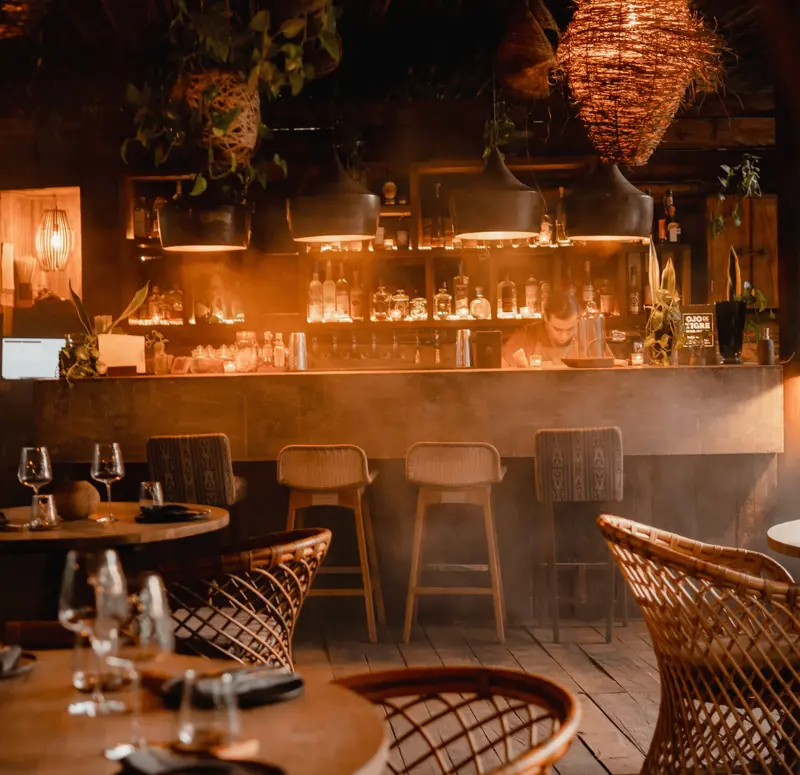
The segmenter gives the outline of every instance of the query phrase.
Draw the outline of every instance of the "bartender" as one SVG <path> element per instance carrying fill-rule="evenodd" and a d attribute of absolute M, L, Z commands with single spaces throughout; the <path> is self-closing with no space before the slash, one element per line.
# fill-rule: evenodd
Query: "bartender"
<path fill-rule="evenodd" d="M 543 313 L 543 320 L 534 322 L 525 326 L 513 334 L 503 348 L 503 368 L 527 367 L 533 354 L 541 354 L 543 363 L 561 364 L 563 358 L 571 356 L 577 331 L 579 311 L 575 297 L 556 289 L 548 298 Z"/>

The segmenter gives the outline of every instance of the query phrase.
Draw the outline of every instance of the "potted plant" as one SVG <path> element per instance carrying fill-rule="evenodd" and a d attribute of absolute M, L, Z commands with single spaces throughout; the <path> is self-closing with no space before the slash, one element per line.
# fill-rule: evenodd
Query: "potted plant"
<path fill-rule="evenodd" d="M 680 298 L 677 292 L 676 277 L 674 266 L 670 256 L 659 279 L 659 265 L 655 249 L 651 242 L 648 263 L 648 270 L 652 304 L 646 326 L 644 344 L 651 362 L 656 365 L 669 365 L 685 343 L 685 333 L 680 308 Z"/>
<path fill-rule="evenodd" d="M 337 67 L 342 45 L 336 31 L 336 13 L 331 0 L 301 0 L 271 4 L 271 10 L 256 10 L 252 3 L 241 0 L 179 0 L 167 36 L 168 66 L 157 60 L 146 86 L 128 85 L 127 99 L 135 108 L 136 135 L 123 143 L 122 155 L 127 164 L 131 143 L 141 147 L 157 168 L 169 163 L 193 177 L 185 190 L 157 213 L 163 249 L 198 251 L 245 249 L 249 242 L 251 208 L 247 204 L 248 189 L 255 181 L 265 187 L 270 166 L 277 165 L 285 171 L 285 162 L 275 153 L 270 154 L 266 147 L 269 132 L 263 120 L 265 104 L 282 96 L 287 89 L 295 97 L 310 80 Z"/>
<path fill-rule="evenodd" d="M 726 226 L 726 220 L 724 212 L 724 204 L 727 198 L 732 195 L 736 197 L 735 204 L 730 216 L 735 227 L 740 228 L 742 221 L 741 202 L 748 198 L 760 198 L 762 194 L 760 183 L 760 157 L 748 153 L 744 153 L 740 164 L 735 166 L 721 165 L 722 174 L 718 178 L 720 186 L 717 196 L 717 202 L 710 224 L 712 236 L 717 237 L 724 233 Z"/>
<path fill-rule="evenodd" d="M 102 372 L 102 366 L 99 362 L 98 333 L 95 325 L 90 318 L 81 298 L 75 293 L 70 284 L 70 294 L 80 323 L 85 332 L 65 335 L 65 347 L 61 350 L 59 358 L 59 376 L 71 384 L 77 379 L 98 377 Z M 121 314 L 104 333 L 113 333 L 115 328 L 140 308 L 147 298 L 149 290 L 149 282 L 139 289 Z"/>

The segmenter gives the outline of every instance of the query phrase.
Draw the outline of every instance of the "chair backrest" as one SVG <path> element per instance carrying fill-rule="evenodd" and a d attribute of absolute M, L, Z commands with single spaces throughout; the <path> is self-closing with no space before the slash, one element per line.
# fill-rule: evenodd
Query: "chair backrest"
<path fill-rule="evenodd" d="M 236 552 L 192 561 L 184 565 L 163 568 L 162 573 L 170 601 L 175 627 L 176 649 L 184 653 L 191 652 L 208 657 L 227 657 L 244 664 L 265 664 L 293 669 L 292 640 L 297 619 L 315 576 L 327 553 L 331 539 L 331 531 L 320 528 L 311 528 L 261 536 L 239 545 Z"/>
<path fill-rule="evenodd" d="M 502 481 L 503 473 L 499 451 L 489 443 L 420 442 L 411 446 L 406 455 L 406 477 L 409 482 L 416 485 L 446 488 L 475 487 L 496 483 Z"/>
<path fill-rule="evenodd" d="M 445 773 L 470 772 L 516 775 L 536 775 L 549 772 L 551 765 L 563 756 L 577 733 L 581 712 L 573 694 L 553 681 L 537 676 L 511 670 L 475 667 L 430 667 L 360 674 L 339 679 L 338 683 L 383 706 L 393 732 L 388 768 L 392 773 L 437 772 Z"/>
<path fill-rule="evenodd" d="M 284 447 L 279 453 L 277 463 L 279 483 L 285 486 L 302 490 L 330 491 L 359 488 L 368 485 L 371 480 L 366 453 L 357 445 L 292 445 Z"/>
<path fill-rule="evenodd" d="M 197 503 L 221 507 L 232 505 L 235 500 L 235 487 L 229 439 L 226 434 L 209 434 L 150 437 L 147 444 L 148 460 L 152 479 L 161 482 L 164 488 L 165 498 L 169 501 Z"/>
<path fill-rule="evenodd" d="M 623 500 L 623 455 L 621 430 L 615 426 L 591 428 L 556 430 L 540 430 L 535 435 L 535 463 L 537 500 L 545 502 L 619 501 Z"/>

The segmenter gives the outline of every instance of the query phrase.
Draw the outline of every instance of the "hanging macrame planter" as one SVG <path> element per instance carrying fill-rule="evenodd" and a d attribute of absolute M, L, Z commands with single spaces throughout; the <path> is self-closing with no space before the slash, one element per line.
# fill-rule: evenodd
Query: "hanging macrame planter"
<path fill-rule="evenodd" d="M 686 0 L 579 0 L 574 15 L 557 51 L 558 75 L 568 83 L 573 101 L 596 149 L 604 161 L 632 166 L 645 164 L 662 139 L 665 132 L 685 98 L 699 86 L 704 89 L 714 87 L 720 70 L 721 38 L 706 28 L 701 18 L 689 8 Z"/>

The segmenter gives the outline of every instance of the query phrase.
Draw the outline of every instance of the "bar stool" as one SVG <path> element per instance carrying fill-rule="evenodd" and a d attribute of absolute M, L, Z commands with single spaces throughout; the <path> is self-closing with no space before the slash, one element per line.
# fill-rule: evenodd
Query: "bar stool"
<path fill-rule="evenodd" d="M 498 548 L 491 504 L 491 487 L 502 480 L 505 474 L 497 449 L 490 444 L 480 443 L 441 443 L 421 442 L 410 447 L 406 456 L 406 480 L 419 488 L 413 538 L 411 566 L 405 614 L 403 638 L 408 644 L 413 622 L 416 618 L 417 595 L 492 595 L 498 642 L 504 642 L 504 605 Z M 421 584 L 421 559 L 424 523 L 428 506 L 441 503 L 468 503 L 480 506 L 483 512 L 488 552 L 488 570 L 491 583 L 489 587 L 445 587 L 425 586 Z"/>
<path fill-rule="evenodd" d="M 356 445 L 290 445 L 280 451 L 277 461 L 279 483 L 290 489 L 287 530 L 294 530 L 298 525 L 297 511 L 306 507 L 322 505 L 336 505 L 352 510 L 354 514 L 359 561 L 359 566 L 325 566 L 320 569 L 319 574 L 360 574 L 362 582 L 362 588 L 334 588 L 312 589 L 310 595 L 332 597 L 357 596 L 364 597 L 369 638 L 372 643 L 377 642 L 375 608 L 380 623 L 385 624 L 385 612 L 378 568 L 376 547 L 368 502 L 363 496 L 365 487 L 373 482 L 378 473 L 369 470 L 367 455 Z"/>
<path fill-rule="evenodd" d="M 607 610 L 606 640 L 611 643 L 615 604 L 616 566 L 610 553 L 607 562 L 559 562 L 557 558 L 557 543 L 554 507 L 556 503 L 596 502 L 623 501 L 623 459 L 622 434 L 617 426 L 563 430 L 539 430 L 535 436 L 535 472 L 537 501 L 546 504 L 546 528 L 549 539 L 546 546 L 549 581 L 549 603 L 554 642 L 559 643 L 559 616 L 558 567 L 577 567 L 582 575 L 590 567 L 607 568 L 610 588 Z M 628 625 L 627 608 L 623 599 L 623 624 Z M 577 597 L 565 602 L 579 602 Z"/>

